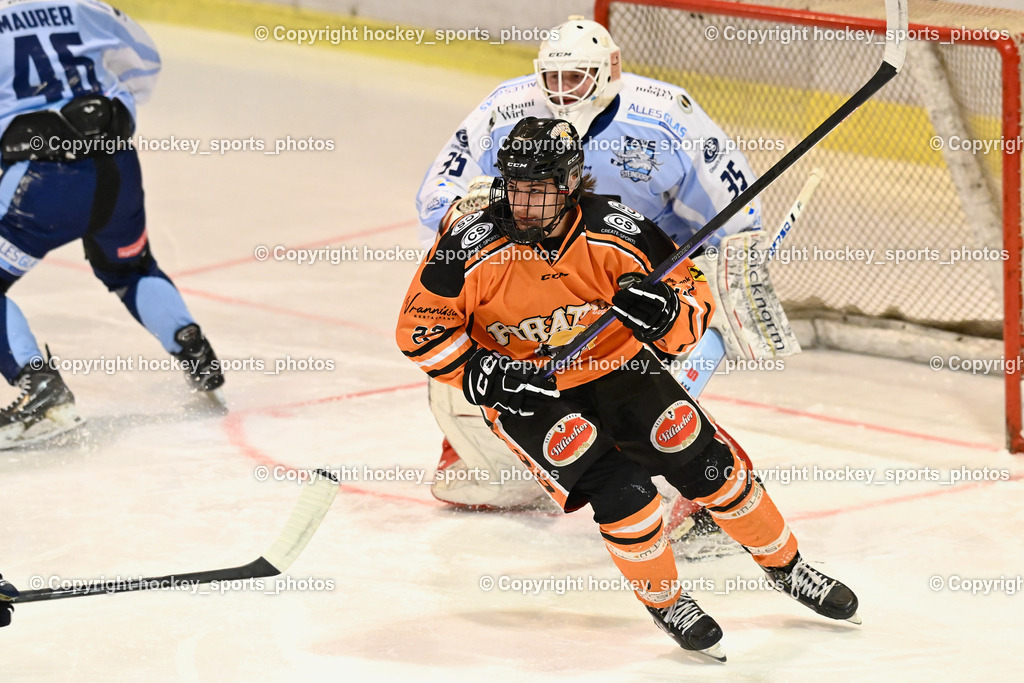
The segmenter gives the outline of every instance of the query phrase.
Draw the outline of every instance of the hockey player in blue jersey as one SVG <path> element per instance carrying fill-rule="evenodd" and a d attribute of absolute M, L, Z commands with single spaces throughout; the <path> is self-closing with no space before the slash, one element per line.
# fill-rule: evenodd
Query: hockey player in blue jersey
<path fill-rule="evenodd" d="M 465 119 L 429 169 L 417 197 L 421 243 L 430 245 L 454 199 L 468 199 L 469 183 L 479 175 L 492 176 L 499 144 L 522 117 L 529 116 L 568 119 L 582 135 L 588 160 L 585 171 L 596 179 L 596 192 L 619 197 L 619 201 L 652 219 L 678 243 L 692 235 L 742 192 L 755 177 L 743 153 L 683 88 L 620 71 L 620 53 L 606 29 L 595 22 L 575 18 L 551 30 L 552 38 L 542 43 L 534 74 L 503 82 Z M 708 244 L 716 244 L 723 235 L 760 227 L 760 209 L 757 203 L 730 221 Z"/>
<path fill-rule="evenodd" d="M 598 23 L 571 16 L 568 22 L 551 29 L 550 38 L 541 45 L 534 74 L 503 82 L 468 115 L 428 170 L 417 197 L 421 242 L 426 246 L 457 219 L 486 205 L 498 148 L 511 129 L 525 116 L 552 117 L 570 120 L 583 137 L 587 173 L 596 180 L 595 193 L 612 196 L 656 222 L 676 243 L 683 243 L 740 194 L 755 177 L 743 153 L 683 88 L 621 71 L 620 52 L 607 30 Z M 543 497 L 539 487 L 516 470 L 518 460 L 489 431 L 476 410 L 444 384 L 430 382 L 430 405 L 446 438 L 431 493 L 447 503 L 474 508 L 505 508 L 526 505 Z M 759 199 L 754 201 L 723 227 L 707 244 L 717 244 L 726 235 L 762 228 Z M 680 528 L 716 533 L 717 529 L 705 513 Z M 694 505 L 675 517 L 684 519 L 698 508 Z"/>
<path fill-rule="evenodd" d="M 127 309 L 182 365 L 191 389 L 214 396 L 224 381 L 212 349 L 172 282 L 159 268 L 148 244 L 139 158 L 130 141 L 135 129 L 136 105 L 149 96 L 161 65 L 157 49 L 143 29 L 121 12 L 95 0 L 0 0 L 0 297 L 0 373 L 22 392 L 0 415 L 0 448 L 16 446 L 69 430 L 81 424 L 72 393 L 41 352 L 24 316 L 7 292 L 53 249 L 80 238 L 95 276 L 122 300 Z"/>

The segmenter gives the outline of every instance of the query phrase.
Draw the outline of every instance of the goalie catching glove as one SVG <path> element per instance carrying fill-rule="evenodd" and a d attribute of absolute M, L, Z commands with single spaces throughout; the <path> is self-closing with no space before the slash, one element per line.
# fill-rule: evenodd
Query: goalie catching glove
<path fill-rule="evenodd" d="M 650 284 L 643 284 L 644 276 L 640 273 L 626 273 L 618 278 L 617 283 L 621 290 L 612 297 L 612 307 L 616 316 L 634 335 L 640 342 L 651 343 L 662 338 L 671 328 L 680 312 L 680 301 L 674 289 L 663 281 Z"/>
<path fill-rule="evenodd" d="M 490 190 L 495 177 L 482 175 L 474 178 L 468 186 L 465 195 L 455 200 L 441 221 L 440 232 L 444 233 L 453 223 L 463 216 L 482 209 L 490 203 Z"/>
<path fill-rule="evenodd" d="M 487 406 L 499 411 L 524 416 L 534 415 L 527 405 L 528 399 L 544 397 L 557 398 L 559 394 L 553 376 L 543 379 L 534 373 L 530 373 L 526 370 L 522 361 L 517 361 L 493 351 L 478 349 L 467 362 L 464 369 L 463 384 L 463 391 L 467 400 L 474 405 Z"/>

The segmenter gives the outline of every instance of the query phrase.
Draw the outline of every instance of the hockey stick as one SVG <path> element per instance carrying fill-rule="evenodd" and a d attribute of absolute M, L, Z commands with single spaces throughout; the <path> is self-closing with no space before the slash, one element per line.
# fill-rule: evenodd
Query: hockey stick
<path fill-rule="evenodd" d="M 723 338 L 717 329 L 709 328 L 701 338 L 696 346 L 687 356 L 682 367 L 675 377 L 693 398 L 697 399 L 727 354 Z M 777 252 L 779 246 L 786 237 L 809 201 L 821 180 L 823 172 L 814 168 L 783 221 L 771 238 L 769 247 L 765 253 L 765 263 L 770 262 Z"/>
<path fill-rule="evenodd" d="M 306 487 L 285 527 L 266 553 L 251 563 L 237 567 L 112 582 L 103 580 L 93 580 L 84 585 L 66 588 L 46 588 L 21 592 L 8 600 L 16 604 L 47 600 L 174 587 L 182 585 L 198 585 L 212 582 L 260 578 L 278 575 L 287 569 L 304 549 L 316 531 L 338 492 L 339 481 L 335 475 L 325 470 L 317 470 L 314 482 Z"/>
<path fill-rule="evenodd" d="M 817 168 L 812 171 L 783 222 L 772 237 L 770 244 L 765 256 L 765 263 L 770 262 L 777 252 L 779 246 L 785 238 L 813 195 L 823 176 L 823 172 Z"/>
<path fill-rule="evenodd" d="M 902 67 L 906 56 L 908 19 L 907 14 L 907 0 L 885 0 L 887 25 L 885 50 L 882 63 L 874 75 L 852 96 L 803 140 L 690 238 L 643 280 L 643 284 L 652 284 L 661 280 L 682 261 L 687 258 L 706 240 L 843 121 L 895 76 Z M 538 375 L 545 379 L 562 369 L 616 319 L 611 308 L 556 352 L 538 371 Z"/>

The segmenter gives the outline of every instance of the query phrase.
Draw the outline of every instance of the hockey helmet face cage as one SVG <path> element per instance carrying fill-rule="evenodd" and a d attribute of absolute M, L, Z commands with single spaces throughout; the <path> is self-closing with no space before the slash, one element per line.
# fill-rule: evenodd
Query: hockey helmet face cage
<path fill-rule="evenodd" d="M 549 38 L 542 43 L 538 57 L 534 62 L 538 84 L 545 96 L 546 104 L 556 118 L 568 120 L 580 131 L 586 132 L 594 119 L 615 99 L 622 87 L 621 80 L 620 52 L 606 29 L 598 23 L 575 16 L 565 23 L 551 30 Z"/>
<path fill-rule="evenodd" d="M 549 235 L 568 211 L 577 205 L 583 173 L 583 152 L 578 135 L 570 123 L 561 120 L 526 117 L 515 126 L 498 151 L 496 165 L 502 177 L 492 185 L 490 199 L 496 227 L 510 241 L 521 244 L 536 244 Z"/>

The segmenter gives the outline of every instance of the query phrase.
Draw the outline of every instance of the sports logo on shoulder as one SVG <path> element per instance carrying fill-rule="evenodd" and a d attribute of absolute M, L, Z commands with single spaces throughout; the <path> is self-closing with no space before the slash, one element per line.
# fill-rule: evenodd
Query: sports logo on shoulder
<path fill-rule="evenodd" d="M 701 430 L 701 422 L 700 417 L 695 408 L 685 400 L 675 402 L 662 412 L 652 428 L 650 439 L 653 446 L 660 451 L 670 453 L 682 451 L 695 441 Z"/>
<path fill-rule="evenodd" d="M 705 143 L 703 157 L 706 164 L 710 164 L 718 157 L 720 150 L 720 145 L 718 139 L 713 137 L 707 139 Z"/>
<path fill-rule="evenodd" d="M 676 99 L 677 103 L 684 113 L 690 114 L 693 110 L 691 100 L 687 96 L 683 94 L 679 94 Z"/>
<path fill-rule="evenodd" d="M 489 223 L 481 223 L 476 225 L 465 234 L 460 242 L 463 249 L 470 249 L 482 243 L 492 232 L 493 228 L 493 224 Z"/>
<path fill-rule="evenodd" d="M 644 216 L 639 212 L 619 202 L 613 201 L 609 201 L 608 204 L 613 208 L 631 217 L 636 220 L 643 220 Z"/>
<path fill-rule="evenodd" d="M 584 455 L 596 439 L 597 430 L 595 425 L 582 417 L 580 413 L 572 413 L 560 419 L 548 432 L 543 443 L 543 452 L 548 461 L 557 466 L 564 466 L 576 461 Z"/>
<path fill-rule="evenodd" d="M 612 160 L 613 165 L 622 166 L 621 177 L 629 179 L 635 182 L 649 182 L 653 171 L 657 169 L 661 163 L 656 160 L 656 140 L 639 139 L 628 136 L 622 136 L 621 151 L 613 152 L 616 158 Z"/>
<path fill-rule="evenodd" d="M 604 217 L 604 222 L 613 228 L 624 233 L 632 235 L 637 235 L 641 233 L 640 228 L 628 217 L 622 214 L 614 214 L 609 214 Z"/>
<path fill-rule="evenodd" d="M 458 219 L 451 229 L 449 234 L 456 235 L 458 234 L 463 230 L 471 223 L 484 214 L 482 210 L 478 210 L 478 211 L 468 214 Z"/>
<path fill-rule="evenodd" d="M 445 196 L 436 196 L 429 201 L 423 209 L 423 213 L 429 213 L 437 210 L 451 203 L 451 197 Z"/>

